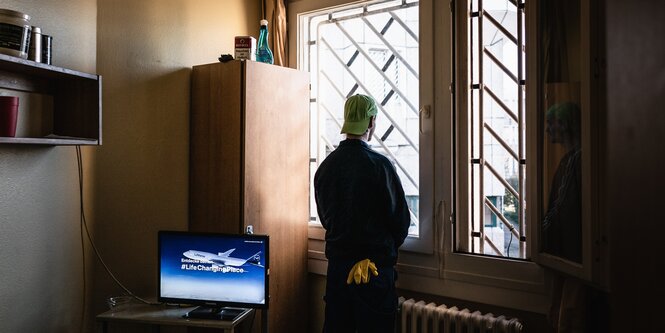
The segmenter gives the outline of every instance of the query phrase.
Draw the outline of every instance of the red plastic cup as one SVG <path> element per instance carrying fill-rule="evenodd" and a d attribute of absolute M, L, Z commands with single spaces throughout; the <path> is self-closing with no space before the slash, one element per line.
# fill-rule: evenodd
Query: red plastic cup
<path fill-rule="evenodd" d="M 18 116 L 18 110 L 19 98 L 16 96 L 0 96 L 0 137 L 15 137 L 16 128 Z"/>

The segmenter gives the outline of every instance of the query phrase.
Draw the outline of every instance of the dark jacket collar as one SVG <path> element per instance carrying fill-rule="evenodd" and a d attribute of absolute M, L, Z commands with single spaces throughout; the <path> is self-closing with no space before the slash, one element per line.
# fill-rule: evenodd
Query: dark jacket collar
<path fill-rule="evenodd" d="M 365 141 L 360 139 L 344 139 L 346 140 L 341 141 L 339 145 L 340 147 L 349 146 L 361 146 L 367 148 L 369 148 L 369 144 Z"/>

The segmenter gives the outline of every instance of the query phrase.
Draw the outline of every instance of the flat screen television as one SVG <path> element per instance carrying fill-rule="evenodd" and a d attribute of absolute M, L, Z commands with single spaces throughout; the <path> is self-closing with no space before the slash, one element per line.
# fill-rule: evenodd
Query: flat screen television
<path fill-rule="evenodd" d="M 268 307 L 269 239 L 267 235 L 207 233 L 200 233 L 177 231 L 158 231 L 158 254 L 159 260 L 158 269 L 159 283 L 158 298 L 160 302 L 201 305 L 192 316 L 223 319 L 224 308 L 253 308 L 264 309 Z"/>

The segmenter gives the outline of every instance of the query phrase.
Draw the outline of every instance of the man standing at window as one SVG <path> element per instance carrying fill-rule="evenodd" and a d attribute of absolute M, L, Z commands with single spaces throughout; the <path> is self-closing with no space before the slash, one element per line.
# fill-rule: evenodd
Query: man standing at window
<path fill-rule="evenodd" d="M 368 144 L 375 130 L 377 110 L 376 103 L 371 97 L 358 94 L 348 98 L 344 107 L 344 123 L 341 133 L 346 134 L 346 138 L 320 165 L 315 175 L 314 184 L 318 215 L 326 232 L 326 255 L 328 262 L 326 292 L 324 298 L 326 302 L 324 332 L 394 332 L 397 297 L 395 289 L 397 250 L 407 236 L 410 220 L 410 216 L 403 189 L 392 163 L 384 156 L 372 150 Z"/>

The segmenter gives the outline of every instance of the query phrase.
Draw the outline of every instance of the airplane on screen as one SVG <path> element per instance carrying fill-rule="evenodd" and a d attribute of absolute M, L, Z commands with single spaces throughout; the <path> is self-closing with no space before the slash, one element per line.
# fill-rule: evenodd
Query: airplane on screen
<path fill-rule="evenodd" d="M 220 252 L 217 254 L 201 251 L 193 250 L 189 250 L 183 253 L 185 257 L 205 263 L 208 263 L 219 267 L 230 266 L 238 267 L 247 264 L 263 267 L 260 262 L 260 251 L 246 259 L 231 257 L 230 254 L 236 249 L 234 248 L 224 252 Z"/>

